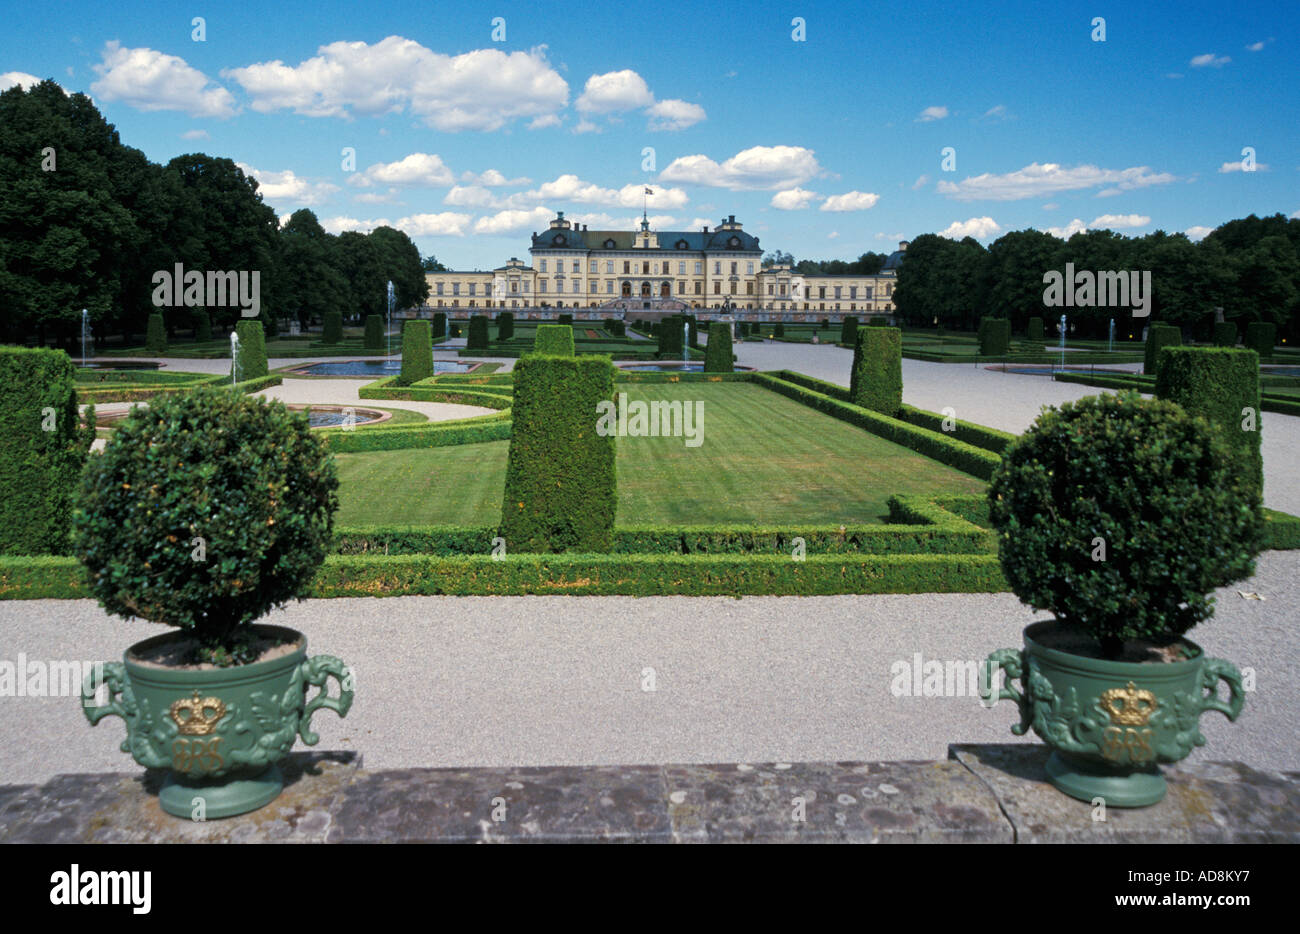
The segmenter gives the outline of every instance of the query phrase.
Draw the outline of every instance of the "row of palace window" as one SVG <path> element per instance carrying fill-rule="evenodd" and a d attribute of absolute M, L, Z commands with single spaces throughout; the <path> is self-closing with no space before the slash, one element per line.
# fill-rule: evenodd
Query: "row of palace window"
<path fill-rule="evenodd" d="M 784 297 L 786 293 L 786 282 L 767 284 L 767 295 Z M 571 294 L 583 294 L 583 279 L 571 280 Z M 853 301 L 858 300 L 859 286 L 848 286 L 848 300 Z M 833 300 L 843 299 L 844 286 L 832 286 Z M 615 289 L 614 280 L 605 280 L 605 293 L 613 296 Z M 687 295 L 687 282 L 678 280 L 676 294 Z M 472 297 L 478 295 L 478 283 L 469 282 L 467 294 Z M 693 295 L 703 295 L 703 283 L 696 280 L 693 284 Z M 818 286 L 818 300 L 827 300 L 828 286 Z M 864 300 L 873 300 L 874 288 L 862 287 Z M 452 296 L 461 296 L 461 283 L 450 283 Z M 549 293 L 548 280 L 542 278 L 539 282 L 539 293 Z M 510 283 L 510 292 L 517 295 L 520 291 L 520 282 L 513 279 Z M 712 294 L 722 294 L 722 282 L 714 280 Z M 436 296 L 446 295 L 444 283 L 438 282 L 436 286 Z M 754 295 L 754 282 L 745 282 L 745 294 Z M 554 293 L 564 294 L 563 281 L 556 280 Z M 591 293 L 599 293 L 599 283 L 595 280 L 590 280 Z M 738 295 L 738 283 L 733 281 L 730 285 L 730 295 Z M 530 283 L 526 278 L 521 285 L 524 294 L 530 293 Z M 483 296 L 489 295 L 489 287 L 484 283 Z M 889 295 L 887 286 L 885 294 Z"/>
<path fill-rule="evenodd" d="M 670 274 L 671 261 L 664 260 L 659 263 L 661 268 L 656 272 L 652 273 L 653 262 L 648 260 L 639 261 L 641 268 L 639 273 L 632 268 L 634 260 L 623 260 L 622 265 L 623 274 L 635 275 Z M 608 258 L 605 262 L 605 274 L 612 275 L 615 271 L 615 261 Z M 564 260 L 556 258 L 554 272 L 560 276 L 564 273 Z M 688 262 L 684 261 L 677 261 L 677 275 L 686 275 Z M 716 260 L 713 264 L 713 275 L 723 275 L 723 263 Z M 548 259 L 539 259 L 538 273 L 548 273 Z M 598 274 L 599 260 L 589 260 L 589 274 Z M 581 273 L 581 261 L 574 258 L 571 262 L 571 272 Z M 694 265 L 694 275 L 703 275 L 703 261 L 696 261 Z M 740 262 L 733 261 L 729 263 L 731 275 L 738 275 Z M 754 262 L 746 262 L 746 275 L 754 275 Z"/>
<path fill-rule="evenodd" d="M 811 303 L 805 301 L 802 305 L 802 310 L 807 311 L 811 310 L 858 311 L 856 303 L 850 303 L 846 309 L 842 304 L 836 303 L 829 310 L 825 302 L 818 303 L 817 309 L 813 309 Z M 768 310 L 787 312 L 799 310 L 798 304 L 790 305 L 775 305 L 770 303 L 762 307 Z M 441 308 L 447 307 L 456 308 L 462 307 L 458 299 L 453 299 L 449 304 L 441 300 L 436 303 L 436 307 Z M 490 299 L 483 302 L 482 308 L 502 307 L 507 307 L 505 300 L 495 303 Z M 754 310 L 755 306 L 751 304 L 735 304 L 732 306 L 739 310 Z M 883 310 L 869 305 L 864 305 L 863 311 L 879 311 Z M 465 307 L 473 308 L 478 307 L 475 300 L 470 299 Z M 511 300 L 508 307 L 515 308 L 520 307 L 519 301 Z M 575 308 L 582 307 L 578 302 L 574 302 L 569 306 Z M 564 308 L 563 302 L 557 302 L 555 307 Z M 707 307 L 720 309 L 721 305 L 715 304 Z M 697 303 L 691 307 L 701 307 Z M 526 303 L 523 307 L 529 307 Z"/>

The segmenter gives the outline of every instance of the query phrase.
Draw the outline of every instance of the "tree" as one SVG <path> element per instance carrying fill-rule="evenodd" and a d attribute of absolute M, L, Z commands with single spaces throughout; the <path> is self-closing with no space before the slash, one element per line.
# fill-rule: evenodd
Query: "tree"
<path fill-rule="evenodd" d="M 1031 229 L 1006 233 L 988 247 L 988 315 L 1011 319 L 1014 331 L 1023 331 L 1029 317 L 1043 315 L 1044 272 L 1064 269 L 1064 243 L 1049 233 Z M 912 258 L 912 246 L 908 247 L 908 264 Z"/>
<path fill-rule="evenodd" d="M 325 231 L 312 211 L 304 208 L 294 212 L 281 231 L 286 285 L 285 309 L 287 314 L 296 318 L 304 328 L 314 319 L 322 318 L 326 311 L 343 309 L 350 301 L 350 285 L 338 268 L 338 249 L 335 237 Z"/>
<path fill-rule="evenodd" d="M 407 234 L 391 227 L 382 226 L 369 233 L 369 239 L 376 245 L 385 280 L 394 282 L 395 308 L 409 308 L 423 304 L 429 293 L 429 287 L 418 250 Z"/>
<path fill-rule="evenodd" d="M 777 250 L 765 255 L 762 260 L 762 268 L 767 268 L 778 265 L 787 265 L 793 267 L 795 263 L 794 257 L 790 253 Z"/>
<path fill-rule="evenodd" d="M 424 257 L 421 261 L 421 268 L 424 272 L 435 273 L 452 271 L 432 255 Z"/>

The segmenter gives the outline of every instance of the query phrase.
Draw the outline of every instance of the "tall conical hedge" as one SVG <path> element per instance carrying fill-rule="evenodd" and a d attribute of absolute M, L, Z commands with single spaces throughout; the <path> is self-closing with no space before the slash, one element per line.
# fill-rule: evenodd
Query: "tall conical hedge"
<path fill-rule="evenodd" d="M 161 313 L 154 313 L 149 315 L 147 325 L 145 347 L 148 352 L 157 354 L 166 353 L 168 349 L 168 340 L 164 320 Z"/>
<path fill-rule="evenodd" d="M 466 350 L 487 350 L 490 344 L 489 335 L 489 320 L 487 316 L 481 315 L 472 315 L 469 322 L 468 335 Z"/>
<path fill-rule="evenodd" d="M 329 344 L 341 343 L 343 338 L 343 324 L 342 313 L 338 311 L 326 311 L 323 315 L 323 331 L 322 342 Z"/>
<path fill-rule="evenodd" d="M 504 341 L 509 340 L 513 338 L 514 330 L 514 317 L 513 313 L 504 311 L 498 314 L 496 321 L 498 329 L 498 341 Z"/>
<path fill-rule="evenodd" d="M 730 373 L 734 371 L 734 363 L 731 330 L 729 324 L 722 322 L 711 322 L 709 328 L 704 368 L 708 372 Z"/>
<path fill-rule="evenodd" d="M 369 350 L 383 350 L 385 344 L 384 321 L 382 315 L 373 314 L 365 316 L 364 347 Z"/>
<path fill-rule="evenodd" d="M 261 321 L 254 319 L 241 319 L 235 327 L 239 338 L 239 354 L 240 366 L 239 377 L 241 381 L 263 377 L 268 374 L 268 365 L 266 353 L 264 328 Z"/>
<path fill-rule="evenodd" d="M 892 417 L 896 416 L 902 405 L 901 345 L 902 332 L 899 328 L 883 327 L 868 327 L 857 330 L 850 386 L 850 399 L 852 403 Z"/>
<path fill-rule="evenodd" d="M 433 375 L 432 346 L 432 336 L 429 322 L 421 320 L 409 320 L 402 332 L 402 352 L 401 371 L 397 382 L 405 386 Z"/>

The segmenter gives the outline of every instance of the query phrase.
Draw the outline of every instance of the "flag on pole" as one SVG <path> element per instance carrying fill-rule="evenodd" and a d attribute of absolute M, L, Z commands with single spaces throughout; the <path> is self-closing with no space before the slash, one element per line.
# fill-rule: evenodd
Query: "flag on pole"
<path fill-rule="evenodd" d="M 653 195 L 654 191 L 647 187 L 643 190 L 646 195 Z"/>

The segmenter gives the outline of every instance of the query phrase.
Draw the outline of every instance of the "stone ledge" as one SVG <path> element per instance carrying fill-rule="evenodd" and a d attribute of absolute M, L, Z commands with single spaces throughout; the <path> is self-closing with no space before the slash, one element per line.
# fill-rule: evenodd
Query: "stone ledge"
<path fill-rule="evenodd" d="M 1040 744 L 952 745 L 947 761 L 826 763 L 363 770 L 357 753 L 293 753 L 281 764 L 287 787 L 274 803 L 252 814 L 221 821 L 193 822 L 164 815 L 155 800 L 163 773 L 61 775 L 46 784 L 0 786 L 0 843 L 286 842 L 638 842 L 661 843 L 771 842 L 901 842 L 1048 843 L 1300 842 L 1300 774 L 1259 771 L 1238 763 L 1204 763 L 1165 768 L 1170 793 L 1158 806 L 1136 810 L 1109 809 L 1105 823 L 1093 821 L 1093 806 L 1060 795 L 1043 778 L 1047 749 Z"/>

